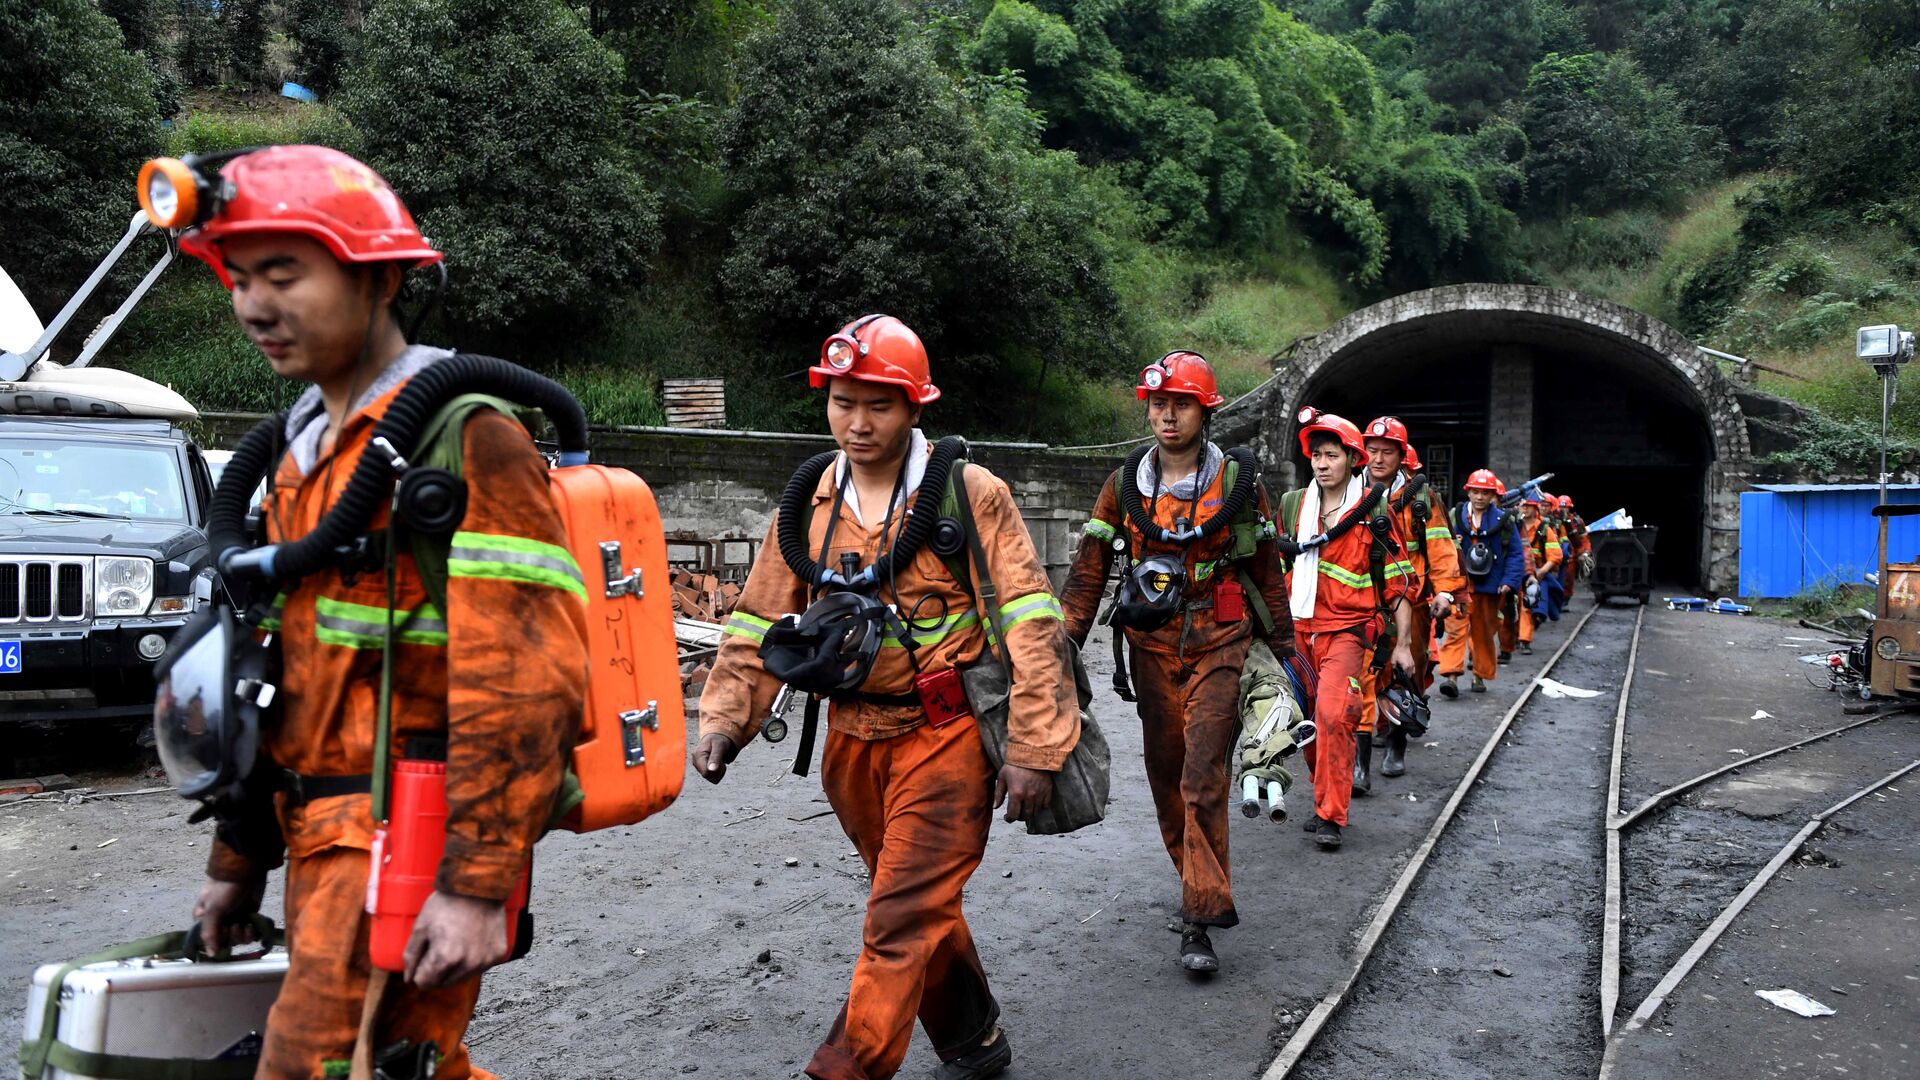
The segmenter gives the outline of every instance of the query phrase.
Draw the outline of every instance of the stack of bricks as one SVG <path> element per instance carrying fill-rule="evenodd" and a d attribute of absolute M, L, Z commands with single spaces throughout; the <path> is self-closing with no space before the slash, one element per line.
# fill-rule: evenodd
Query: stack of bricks
<path fill-rule="evenodd" d="M 698 573 L 684 569 L 674 569 L 670 576 L 676 618 L 712 624 L 724 623 L 739 600 L 741 585 L 723 581 L 713 575 Z M 695 698 L 701 691 L 711 670 L 714 647 L 683 644 L 681 670 L 684 693 Z"/>
<path fill-rule="evenodd" d="M 682 569 L 674 569 L 670 576 L 676 617 L 711 623 L 723 623 L 738 602 L 741 590 L 739 585 L 731 582 L 723 583 L 714 575 L 697 573 Z"/>

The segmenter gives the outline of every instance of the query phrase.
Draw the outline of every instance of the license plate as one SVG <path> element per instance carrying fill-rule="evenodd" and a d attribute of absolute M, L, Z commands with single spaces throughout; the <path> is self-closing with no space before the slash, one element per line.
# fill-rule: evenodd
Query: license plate
<path fill-rule="evenodd" d="M 5 641 L 0 643 L 0 674 L 15 674 L 22 672 L 22 643 L 18 641 Z"/>

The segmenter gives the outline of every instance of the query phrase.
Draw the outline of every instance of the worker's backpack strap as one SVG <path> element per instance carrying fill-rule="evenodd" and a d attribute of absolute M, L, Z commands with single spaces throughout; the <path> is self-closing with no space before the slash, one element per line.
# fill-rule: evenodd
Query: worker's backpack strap
<path fill-rule="evenodd" d="M 464 480 L 464 434 L 467 421 L 482 408 L 491 408 L 515 418 L 523 408 L 508 399 L 472 392 L 451 399 L 431 418 L 418 439 L 411 462 L 412 466 L 443 469 Z M 443 618 L 447 617 L 451 536 L 408 533 L 395 543 L 405 543 L 414 558 L 415 566 L 430 601 Z M 577 774 L 570 765 L 565 768 L 546 827 L 550 831 L 585 801 L 586 794 Z M 383 670 L 383 681 L 391 674 Z M 397 522 L 391 526 L 399 533 Z"/>
<path fill-rule="evenodd" d="M 1260 515 L 1257 500 L 1250 500 L 1229 527 L 1230 543 L 1224 558 L 1230 562 L 1244 593 L 1245 599 L 1263 638 L 1272 635 L 1275 625 L 1273 613 L 1246 567 L 1246 561 L 1255 556 L 1262 541 L 1273 539 L 1277 533 L 1276 523 Z M 1223 490 L 1231 492 L 1238 479 L 1239 461 L 1228 455 L 1223 466 Z"/>
<path fill-rule="evenodd" d="M 412 466 L 443 469 L 463 478 L 464 456 L 464 431 L 467 420 L 481 408 L 492 408 L 512 417 L 521 407 L 503 398 L 475 393 L 456 396 L 433 415 L 419 437 L 411 461 Z M 444 618 L 447 612 L 448 566 L 451 537 L 409 533 L 406 539 L 429 599 Z"/>
<path fill-rule="evenodd" d="M 259 1065 L 257 1057 L 222 1060 L 148 1058 L 83 1051 L 57 1039 L 65 980 L 76 971 L 91 964 L 144 959 L 225 961 L 225 953 L 208 959 L 200 955 L 198 926 L 190 930 L 161 934 L 109 948 L 59 966 L 50 979 L 42 999 L 40 1033 L 20 1045 L 18 1055 L 23 1080 L 42 1080 L 49 1070 L 104 1080 L 251 1080 Z M 266 948 L 284 944 L 284 936 L 264 914 L 250 917 L 258 940 Z"/>

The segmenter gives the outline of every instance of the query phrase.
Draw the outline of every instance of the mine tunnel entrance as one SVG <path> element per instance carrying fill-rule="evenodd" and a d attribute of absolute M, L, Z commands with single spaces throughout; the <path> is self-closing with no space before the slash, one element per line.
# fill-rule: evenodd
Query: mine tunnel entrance
<path fill-rule="evenodd" d="M 1452 505 L 1460 499 L 1460 485 L 1475 468 L 1491 467 L 1510 485 L 1547 471 L 1556 474 L 1546 489 L 1571 496 L 1588 521 L 1623 507 L 1640 523 L 1661 528 L 1653 569 L 1656 581 L 1703 588 L 1709 483 L 1715 448 L 1701 396 L 1683 373 L 1646 345 L 1576 320 L 1528 312 L 1472 310 L 1436 314 L 1394 322 L 1348 340 L 1309 373 L 1300 392 L 1286 404 L 1286 450 L 1299 478 L 1307 475 L 1292 415 L 1302 403 L 1338 413 L 1361 425 L 1377 415 L 1396 415 L 1406 422 L 1430 477 Z"/>

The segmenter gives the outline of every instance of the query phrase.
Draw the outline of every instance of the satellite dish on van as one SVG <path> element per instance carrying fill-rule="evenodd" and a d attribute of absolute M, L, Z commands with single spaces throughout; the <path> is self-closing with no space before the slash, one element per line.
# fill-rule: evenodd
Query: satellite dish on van
<path fill-rule="evenodd" d="M 23 353 L 34 345 L 45 327 L 26 298 L 4 269 L 0 267 L 0 352 Z"/>

